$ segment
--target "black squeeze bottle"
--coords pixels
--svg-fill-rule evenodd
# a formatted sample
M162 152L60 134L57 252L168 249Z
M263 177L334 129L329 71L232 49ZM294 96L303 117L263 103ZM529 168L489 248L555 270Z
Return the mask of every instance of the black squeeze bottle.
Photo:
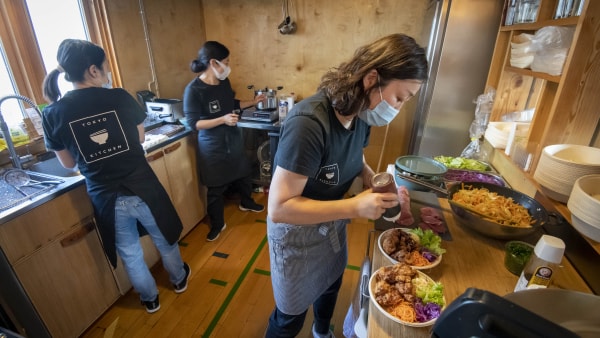
M396 188L393 175L389 173L385 172L381 172L374 175L371 179L371 184L373 192L381 193L386 192L391 192L397 194ZM384 220L394 222L399 219L401 212L401 208L399 203L394 207L386 209L382 216Z

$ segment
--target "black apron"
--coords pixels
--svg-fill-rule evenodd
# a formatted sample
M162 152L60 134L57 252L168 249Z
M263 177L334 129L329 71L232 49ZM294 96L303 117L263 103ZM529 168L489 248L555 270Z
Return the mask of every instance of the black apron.
M231 126L221 125L214 128L198 130L198 163L200 179L203 184L208 187L214 187L226 185L239 179L250 175L250 167L249 162L244 152L244 143L241 128Z
M117 267L117 256L115 240L115 202L118 194L124 188L142 199L149 207L162 234L169 243L173 244L178 241L183 229L182 223L166 191L149 165L145 164L137 167L135 171L122 180L107 183L105 182L99 183L86 178L88 193L91 198L100 235L105 253L113 267ZM148 234L138 221L138 230L141 236Z

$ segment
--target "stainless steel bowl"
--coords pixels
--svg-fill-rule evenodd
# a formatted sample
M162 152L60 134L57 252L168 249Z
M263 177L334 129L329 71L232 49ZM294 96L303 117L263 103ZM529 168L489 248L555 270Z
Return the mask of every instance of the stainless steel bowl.
M452 196L459 190L463 188L469 189L478 188L485 188L507 198L511 198L514 202L519 204L526 208L536 222L530 227L517 227L500 224L491 220L487 219L453 203L450 206L456 220L462 225L484 236L500 239L512 239L521 238L531 234L539 230L542 226L548 222L549 216L544 207L538 202L532 198L518 191L505 187L498 186L493 184L478 182L464 182L464 184L456 184L448 189L448 199L452 201Z
M404 179L401 176L409 176L429 184L440 186L443 184L443 175L446 173L447 169L444 165L430 158L421 156L407 155L396 158L395 166L396 172L402 175L395 175L396 184L405 186L408 190L425 191L430 191L426 187Z

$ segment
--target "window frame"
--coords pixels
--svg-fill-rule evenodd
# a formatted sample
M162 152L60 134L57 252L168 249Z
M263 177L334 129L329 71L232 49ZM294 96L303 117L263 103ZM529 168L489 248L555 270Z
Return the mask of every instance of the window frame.
M28 97L38 104L46 103L42 91L42 84L46 74L42 58L28 11L25 0L0 0L0 34L5 50L8 66L11 70L18 94ZM79 0L83 16L91 41L103 47L106 53L108 61L111 66L113 85L121 86L120 73L117 66L106 8L105 0Z

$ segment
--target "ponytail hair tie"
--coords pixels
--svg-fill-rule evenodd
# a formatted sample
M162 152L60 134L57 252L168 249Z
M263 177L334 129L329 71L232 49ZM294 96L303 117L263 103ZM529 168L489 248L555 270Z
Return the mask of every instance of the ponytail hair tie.
M64 68L60 65L59 64L56 68L59 72L60 73L61 73L65 72Z

